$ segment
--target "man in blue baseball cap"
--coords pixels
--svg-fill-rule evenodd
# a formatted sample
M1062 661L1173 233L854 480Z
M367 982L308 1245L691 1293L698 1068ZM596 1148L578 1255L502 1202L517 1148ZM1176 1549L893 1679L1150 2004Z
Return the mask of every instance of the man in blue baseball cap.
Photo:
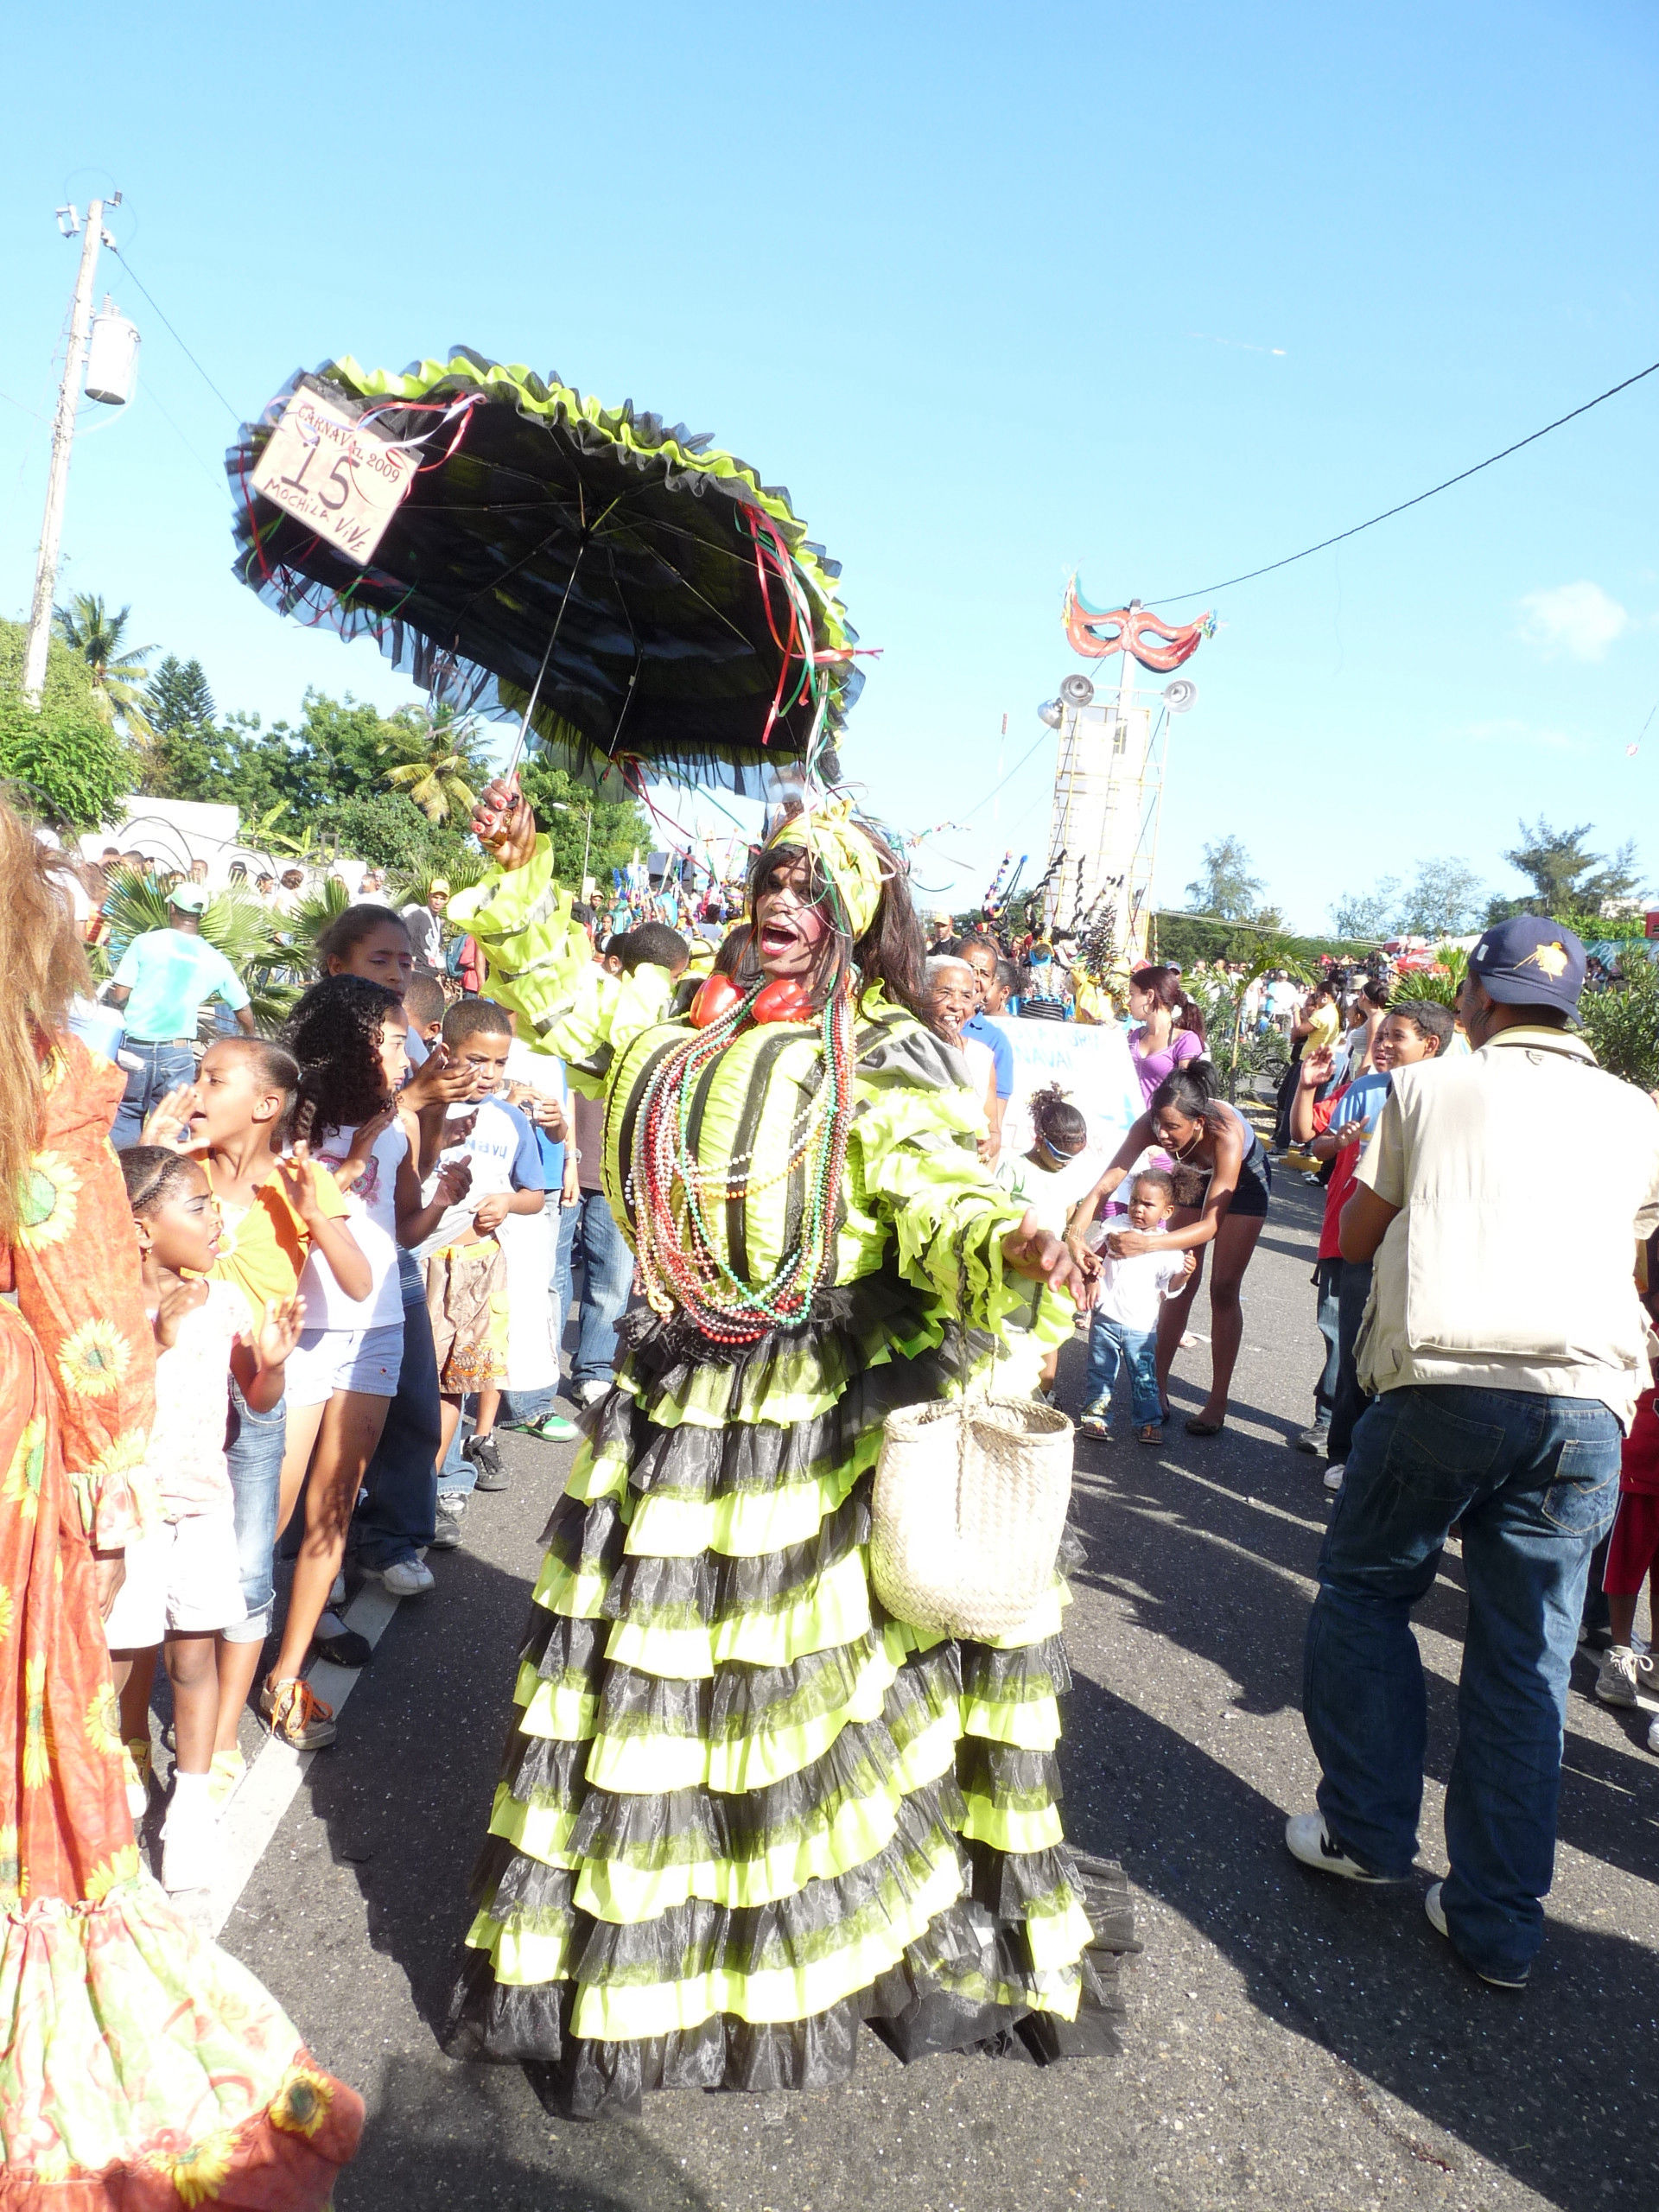
M1355 1427L1335 1514L1324 1542L1305 1652L1304 1716L1323 1770L1316 1811L1289 1819L1287 1847L1306 1866L1360 1883L1407 1881L1415 1857L1427 1728L1423 1675L1409 1611L1432 1586L1449 1529L1459 1522L1468 1610L1459 1705L1459 1732L1445 1804L1450 1872L1425 1898L1429 1920L1485 1982L1521 1986L1543 1937L1542 1899L1551 1885L1567 1689L1591 1553L1614 1516L1621 1445L1645 1380L1644 1319L1632 1289L1634 1245L1659 1226L1659 1109L1644 1092L1604 1072L1571 1024L1586 968L1582 943L1556 920L1521 916L1487 929L1471 954L1459 1007L1472 1052L1397 1071L1340 1223L1344 1262L1376 1263L1356 1363L1374 1401ZM1545 1192L1569 1194L1545 1211Z

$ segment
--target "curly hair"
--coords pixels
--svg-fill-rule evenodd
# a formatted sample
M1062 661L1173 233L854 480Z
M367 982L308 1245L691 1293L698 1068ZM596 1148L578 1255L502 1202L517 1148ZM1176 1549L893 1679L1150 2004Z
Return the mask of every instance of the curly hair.
M300 1066L298 1107L312 1109L312 1125L316 1130L358 1126L386 1106L389 1096L379 1058L382 1033L386 1013L403 1011L397 994L383 986L350 974L327 976L307 989L285 1026L283 1038Z

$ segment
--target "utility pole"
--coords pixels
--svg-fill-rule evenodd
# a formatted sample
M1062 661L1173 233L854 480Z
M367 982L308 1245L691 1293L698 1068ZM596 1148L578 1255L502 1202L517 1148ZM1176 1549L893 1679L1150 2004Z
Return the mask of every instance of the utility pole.
M103 231L104 200L97 200L88 209L72 314L70 338L54 420L48 484L24 660L23 690L28 702L38 709L45 680L77 403L85 365L99 245L115 244ZM64 236L72 238L81 226L73 206L57 211ZM119 206L123 195L117 191L109 205Z

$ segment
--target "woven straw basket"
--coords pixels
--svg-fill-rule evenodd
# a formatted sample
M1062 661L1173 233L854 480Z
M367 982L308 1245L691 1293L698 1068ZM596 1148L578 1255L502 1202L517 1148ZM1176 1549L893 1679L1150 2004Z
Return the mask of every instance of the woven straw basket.
M1070 1497L1073 1450L1073 1425L1062 1413L1034 1399L972 1399L937 1402L896 1410L887 1416L875 1476L870 1564L876 1595L895 1618L934 1633L980 1639L998 1638L1020 1630L1052 1582Z

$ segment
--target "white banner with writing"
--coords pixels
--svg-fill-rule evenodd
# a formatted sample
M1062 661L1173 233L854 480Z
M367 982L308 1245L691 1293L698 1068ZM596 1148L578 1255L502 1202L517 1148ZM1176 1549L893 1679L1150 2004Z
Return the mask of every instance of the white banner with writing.
M1002 1137L1003 1152L1028 1152L1034 1139L1028 1104L1033 1094L1056 1083L1089 1122L1090 1151L1103 1171L1143 1109L1141 1087L1125 1033L1120 1027L995 1015L988 1017L1009 1040L1014 1057L1013 1094L1005 1109Z

